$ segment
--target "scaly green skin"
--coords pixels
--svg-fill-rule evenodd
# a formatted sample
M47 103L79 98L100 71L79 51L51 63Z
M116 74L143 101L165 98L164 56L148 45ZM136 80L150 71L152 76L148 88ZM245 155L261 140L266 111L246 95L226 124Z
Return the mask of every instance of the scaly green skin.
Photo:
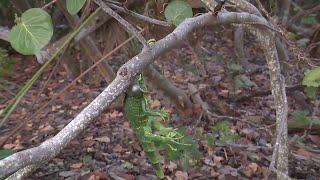
M156 121L152 118L155 116L159 116L164 120L168 119L170 115L166 112L162 110L153 110L149 108L148 100L145 94L147 90L142 74L140 74L133 85L131 86L126 95L124 108L126 117L127 117L133 130L141 144L148 157L150 162L155 170L156 174L159 179L164 179L164 174L160 165L159 161L159 157L156 152L156 148L155 143L160 144L167 144L170 148L174 149L175 146L190 145L177 142L182 136L172 128L166 128L162 126L155 127L153 121ZM161 132L166 132L166 135L161 135L153 134L151 131L155 129Z

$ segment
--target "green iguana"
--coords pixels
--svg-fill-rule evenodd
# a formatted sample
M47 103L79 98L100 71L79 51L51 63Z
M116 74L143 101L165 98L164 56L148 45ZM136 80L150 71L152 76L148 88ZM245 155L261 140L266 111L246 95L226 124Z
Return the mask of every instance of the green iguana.
M169 127L165 127L159 122L152 117L156 116L160 116L164 120L169 119L170 115L162 109L163 110L153 110L149 108L149 104L148 99L146 95L147 91L147 88L144 81L143 75L139 74L132 86L128 89L124 104L125 115L128 119L133 130L141 144L149 159L149 160L153 167L158 178L163 180L164 176L163 171L159 162L159 156L156 151L156 147L160 146L165 147L172 151L177 151L180 149L185 149L192 148L193 144L189 141L183 142L184 136L175 129ZM157 134L154 133L156 130Z

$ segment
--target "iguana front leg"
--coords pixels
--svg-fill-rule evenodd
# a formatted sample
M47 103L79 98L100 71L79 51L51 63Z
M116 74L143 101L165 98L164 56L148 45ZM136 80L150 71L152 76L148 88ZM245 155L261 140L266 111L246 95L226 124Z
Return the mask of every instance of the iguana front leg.
M180 139L184 137L174 129L172 128L167 128L163 126L160 122L157 121L152 117L159 116L164 120L168 120L171 114L167 112L162 109L163 110L154 110L149 108L149 104L148 100L145 96L143 101L142 104L142 108L144 112L148 115L149 127L144 127L147 128L144 130L146 138L147 137L151 139L150 140L155 142L156 143L161 143L166 144L166 143L171 147L169 148L176 149L172 146L179 145L188 145L189 144L185 144L178 141ZM147 130L149 128L157 130L160 134L154 134L151 132Z
M162 135L164 134L168 134L170 132L174 131L175 129L171 127L167 127L163 126L160 122L153 117L149 116L149 125L151 128L152 129L158 132L155 133L162 134Z
M146 140L154 142L160 144L166 144L171 146L169 147L173 147L177 145L180 146L188 146L191 144L187 144L179 142L179 139L184 138L178 132L174 131L167 133L169 134L164 135L160 135L154 134L150 132L150 128L148 127L144 127L142 128L143 132L143 138ZM173 149L175 149L174 147Z
M170 117L170 113L169 113L165 111L163 110L165 109L159 110L154 110L149 108L149 100L145 97L144 96L144 101L142 103L142 107L144 112L149 116L159 116L164 120L168 120Z

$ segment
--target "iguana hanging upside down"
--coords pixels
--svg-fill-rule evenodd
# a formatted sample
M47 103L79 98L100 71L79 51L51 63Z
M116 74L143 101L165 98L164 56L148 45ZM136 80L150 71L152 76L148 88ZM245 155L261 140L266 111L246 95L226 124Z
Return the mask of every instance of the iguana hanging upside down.
M133 130L141 144L149 159L149 160L153 167L158 178L163 180L164 176L161 166L159 162L159 156L156 152L156 146L157 144L169 146L172 150L176 150L176 148L183 146L191 148L191 144L185 144L179 140L184 137L174 129L165 127L153 118L156 116L160 116L164 120L169 119L170 115L162 109L163 110L154 110L150 109L148 100L146 95L147 91L147 88L144 81L143 75L139 74L134 83L129 89L126 96L125 100L124 105L125 114L128 119ZM157 134L152 133L154 130L158 132Z

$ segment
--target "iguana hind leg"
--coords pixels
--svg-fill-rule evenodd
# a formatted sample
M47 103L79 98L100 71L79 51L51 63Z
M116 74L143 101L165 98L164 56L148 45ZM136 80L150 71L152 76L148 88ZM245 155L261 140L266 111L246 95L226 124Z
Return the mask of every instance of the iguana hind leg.
M152 142L148 140L144 141L141 141L141 144L149 160L149 161L152 165L152 167L153 167L157 177L160 179L164 179L164 174L160 164L160 162L158 154L156 152L156 148L153 142Z

